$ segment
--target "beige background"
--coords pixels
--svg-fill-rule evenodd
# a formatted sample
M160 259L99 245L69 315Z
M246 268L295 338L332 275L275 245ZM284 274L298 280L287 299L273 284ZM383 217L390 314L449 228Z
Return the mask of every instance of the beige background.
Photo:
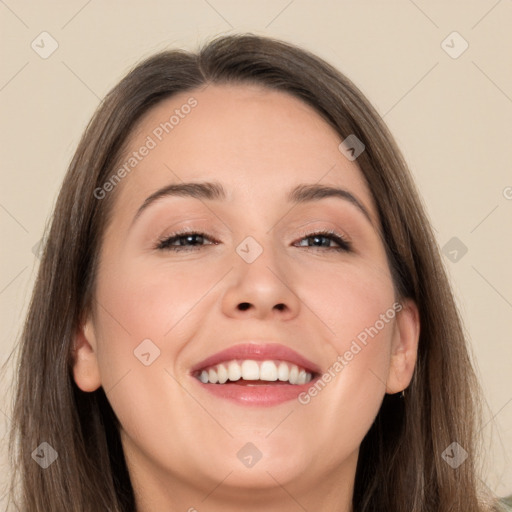
M512 493L512 306L512 241L511 232L512 208L511 137L512 115L512 0L448 1L404 0L351 2L290 0L258 1L213 0L128 2L110 1L26 2L7 0L0 2L2 67L0 75L1 134L0 222L2 233L0 285L1 322L0 337L0 364L4 362L16 342L26 309L38 262L33 250L41 236L66 168L87 121L102 98L136 61L166 47L194 48L218 33L247 31L275 36L304 46L337 66L361 88L389 125L409 163L432 220L441 248L454 236L467 247L467 253L453 262L453 247L447 246L445 260L466 325L474 358L487 400L486 450L488 457L486 484L500 495ZM1 379L0 435L9 424L8 374ZM37 37L45 30L58 42L58 49L45 60L31 48L32 41L50 49L48 36ZM0 475L6 475L5 448L2 444ZM451 58L464 47L464 39L470 46L457 58Z

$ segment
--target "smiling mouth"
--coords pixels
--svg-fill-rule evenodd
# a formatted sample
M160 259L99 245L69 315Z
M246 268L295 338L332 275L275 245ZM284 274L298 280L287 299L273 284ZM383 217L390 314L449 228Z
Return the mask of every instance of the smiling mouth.
M195 372L194 376L204 384L228 385L232 384L246 386L283 385L302 385L307 383L316 377L316 373L289 362L280 360L250 360L252 359L238 360L232 360L201 369Z

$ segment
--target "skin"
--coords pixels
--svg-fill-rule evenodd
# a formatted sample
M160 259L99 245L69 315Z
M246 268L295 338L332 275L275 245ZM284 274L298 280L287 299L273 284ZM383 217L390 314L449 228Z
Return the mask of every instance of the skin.
M298 510L350 511L359 446L377 414L385 393L397 393L408 386L415 368L420 317L414 301L402 300L402 309L307 406L294 400L270 407L243 406L208 394L189 374L190 367L208 356L244 340L269 341L285 344L327 370L348 348L358 334L378 320L397 300L379 231L379 219L369 190L356 161L350 161L337 149L342 139L312 108L285 93L247 85L212 85L165 100L148 112L130 138L127 154L138 149L159 124L193 96L199 104L119 183L112 218L102 240L94 314L86 318L76 336L75 382L84 392L102 387L122 425L121 437L137 501L138 511L240 511L294 512ZM184 181L219 181L228 191L227 201L167 196L147 207L133 224L135 213L146 198L161 187ZM346 199L328 198L292 206L284 200L289 189L300 183L330 185L347 189L369 210L372 223ZM154 250L157 240L187 226L221 241L215 246L207 239L195 246L189 242L181 252ZM352 241L353 252L338 252L308 239L301 230L312 233L332 228ZM249 235L263 247L263 253L250 265L234 250ZM133 355L137 346L148 337L160 350L160 356L147 367ZM263 455L253 467L245 468L236 454L247 442L253 443Z

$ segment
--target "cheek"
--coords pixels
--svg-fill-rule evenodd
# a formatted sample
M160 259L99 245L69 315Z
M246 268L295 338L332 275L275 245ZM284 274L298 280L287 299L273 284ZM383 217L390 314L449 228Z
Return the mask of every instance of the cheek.
M325 322L331 327L330 345L329 350L333 353L332 364L339 363L336 367L340 376L336 385L343 387L342 393L349 391L354 397L366 393L366 399L372 394L380 395L385 386L390 360L391 344L397 307L390 275L380 271L376 271L374 266L359 265L348 269L342 269L323 277L325 287L329 286L330 293L310 297L313 303L318 302L318 309L324 316Z
M373 327L376 322L379 331L389 330L384 328L394 316L393 306L395 302L393 284L388 267L359 259L357 260L345 260L340 265L328 264L310 265L300 270L293 279L294 289L304 304L312 310L319 322L325 329L325 334L337 353L345 349L352 339L356 337L367 328ZM385 326L379 318L390 309Z
M210 280L202 265L166 265L158 262L151 265L139 264L135 262L121 262L115 268L104 272L104 278L98 289L99 302L103 300L105 312L110 312L112 318L107 320L110 329L114 329L117 335L112 342L131 346L132 351L143 339L149 338L162 348L164 342L167 346L184 319L187 324L189 314L201 298L205 296L215 282L217 274L214 270Z
M131 398L125 403L119 402L118 407L127 408L130 415L137 396L137 408L151 410L147 396L164 386L168 389L170 374L179 376L175 362L180 360L179 355L200 327L206 308L211 310L214 306L212 302L213 294L207 294L218 280L219 270L211 267L209 272L204 272L204 265L179 264L171 266L161 262L149 264L135 260L118 260L115 266L104 267L98 277L97 297L98 307L98 321L96 327L98 338L98 357L103 387L108 394L108 390L131 387L124 395ZM166 404L172 404L173 396L166 398ZM154 403L154 411L160 409Z
M327 273L319 271L303 278L304 283L310 285L304 300L308 306L317 313L321 320L320 324L325 335L326 370L318 383L299 399L305 408L309 408L309 418L324 417L323 427L326 434L334 437L343 431L345 447L357 447L375 419L383 399L390 362L391 342L395 327L395 318L399 305L395 301L390 274L374 266L359 264L351 266L341 266L335 271ZM334 453L327 453L326 457L336 457Z
M171 414L176 411L187 411L195 407L195 403L183 390L180 383L181 375L177 372L175 362L193 334L190 329L197 329L201 319L194 305L212 286L205 274L199 271L183 272L160 268L156 265L147 267L119 262L115 268L105 269L98 280L97 296L98 300L98 357L103 387L109 401L127 436L136 445L149 447L157 459L160 453L181 454L181 429L186 431L196 427L193 423L194 415L176 422ZM202 411L197 405L195 413L200 416ZM167 444L162 445L163 438Z

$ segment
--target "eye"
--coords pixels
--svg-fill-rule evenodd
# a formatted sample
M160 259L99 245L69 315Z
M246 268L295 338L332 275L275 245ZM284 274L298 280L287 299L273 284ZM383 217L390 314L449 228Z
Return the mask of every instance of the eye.
M183 251L184 250L197 250L206 244L202 243L208 240L212 243L206 245L217 245L219 242L208 236L204 233L193 231L184 230L158 240L154 249L161 250ZM299 247L307 247L317 249L323 249L347 252L352 250L351 243L342 235L332 230L323 230L318 232L301 234L301 242L305 240L312 240L313 242L306 245L299 245ZM337 246L331 247L329 242L335 242ZM323 241L327 240L327 244Z
M171 250L175 251L190 250L196 250L200 248L204 240L212 240L211 238L200 232L184 230L183 231L177 232L168 237L158 240L155 249L162 250ZM213 244L217 244L217 241L213 241ZM190 243L193 245L186 245Z
M341 251L346 252L350 252L352 249L351 243L342 235L332 230L321 230L321 231L308 234L303 232L301 241L306 240L313 240L312 244L307 243L307 247L312 247L316 249L325 248L329 250ZM330 246L330 242L334 241L339 246L335 247ZM327 244L323 243L327 239ZM315 243L319 243L319 245L314 245ZM304 244L299 246L304 247Z

